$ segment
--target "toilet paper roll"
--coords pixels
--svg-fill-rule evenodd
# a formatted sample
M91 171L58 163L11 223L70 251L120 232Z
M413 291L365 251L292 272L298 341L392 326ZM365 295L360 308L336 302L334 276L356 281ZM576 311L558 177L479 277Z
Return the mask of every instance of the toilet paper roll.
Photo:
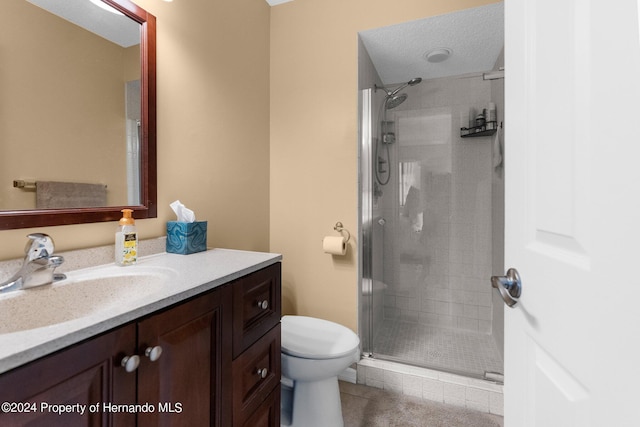
M324 252L329 254L336 255L345 255L347 248L345 240L342 236L326 236L323 240L323 248Z

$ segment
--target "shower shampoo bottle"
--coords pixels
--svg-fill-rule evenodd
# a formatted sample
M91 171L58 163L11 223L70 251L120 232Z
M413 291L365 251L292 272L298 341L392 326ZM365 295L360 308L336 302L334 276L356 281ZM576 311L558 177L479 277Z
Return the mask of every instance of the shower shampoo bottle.
M121 212L123 213L123 217L119 220L119 224L115 236L115 261L117 265L125 266L135 264L137 260L138 242L136 228L131 209L123 209Z

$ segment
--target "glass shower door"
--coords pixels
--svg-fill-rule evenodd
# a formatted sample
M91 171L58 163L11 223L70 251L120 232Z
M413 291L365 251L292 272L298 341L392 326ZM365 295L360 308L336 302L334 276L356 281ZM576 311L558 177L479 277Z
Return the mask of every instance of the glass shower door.
M363 354L378 358L482 378L486 372L502 372L502 362L492 335L492 293L487 281L491 274L492 256L492 186L491 145L488 140L470 142L459 138L458 117L463 116L464 101L450 105L437 104L438 99L427 98L433 105L426 104L421 91L430 90L425 86L414 89L406 103L383 114L384 92L368 89L361 92L360 143L360 266L361 270L360 327ZM454 96L462 81L436 82ZM392 132L396 138L381 140L383 132ZM376 178L382 169L384 179Z

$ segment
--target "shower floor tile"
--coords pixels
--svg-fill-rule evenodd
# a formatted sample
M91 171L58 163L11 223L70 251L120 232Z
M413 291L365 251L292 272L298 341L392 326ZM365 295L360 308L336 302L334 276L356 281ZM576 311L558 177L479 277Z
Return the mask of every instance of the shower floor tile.
M503 373L503 361L492 337L485 334L427 326L415 323L385 319L374 338L373 349L374 356L382 358L386 356L410 364L453 372L483 376L485 372L494 372Z

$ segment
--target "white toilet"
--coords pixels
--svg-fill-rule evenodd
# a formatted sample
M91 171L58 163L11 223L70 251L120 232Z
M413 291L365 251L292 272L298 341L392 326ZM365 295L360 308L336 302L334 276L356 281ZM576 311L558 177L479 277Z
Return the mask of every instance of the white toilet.
M337 376L353 363L359 361L359 338L354 332L344 326L325 320L302 316L283 316L281 322L281 334L282 340L281 349L282 377L281 426L302 427L343 427L343 422Z

